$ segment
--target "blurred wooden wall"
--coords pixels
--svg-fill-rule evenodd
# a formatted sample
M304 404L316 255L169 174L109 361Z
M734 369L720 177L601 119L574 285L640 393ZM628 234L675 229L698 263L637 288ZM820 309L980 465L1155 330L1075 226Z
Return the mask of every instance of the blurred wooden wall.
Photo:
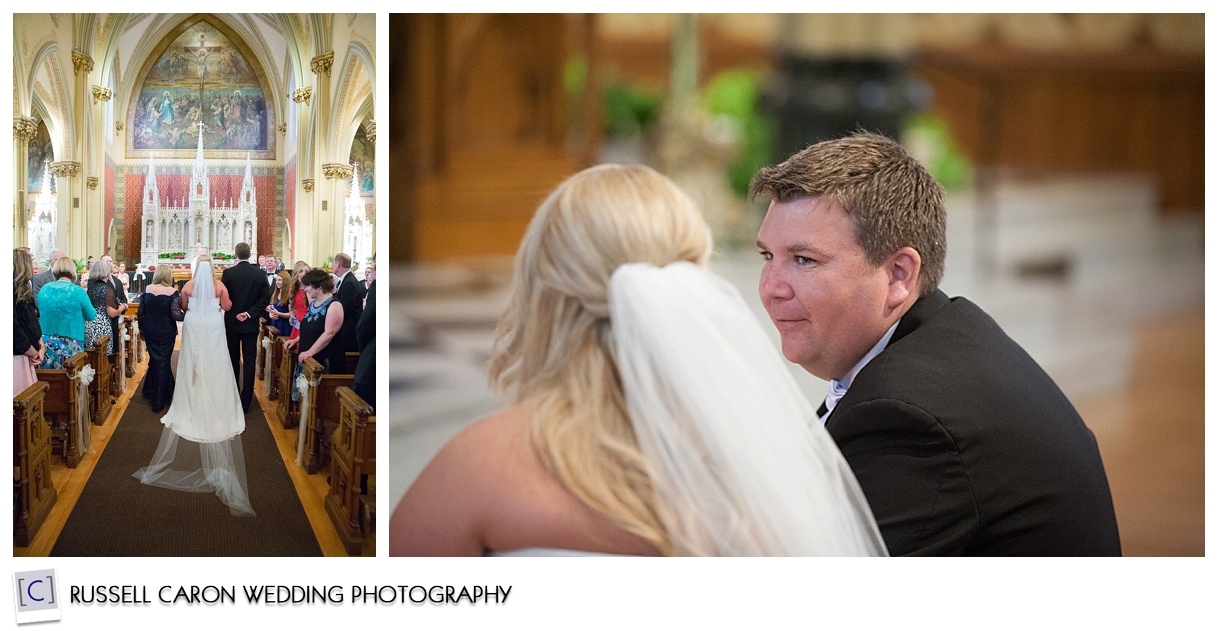
M699 20L702 81L729 68L773 69L780 49L821 57L883 55L910 59L910 69L934 88L933 113L945 119L968 157L978 165L1051 172L1137 172L1157 175L1164 211L1199 210L1204 207L1204 89L1203 18L1182 14L834 15L703 15ZM391 259L398 261L434 261L513 253L537 204L564 177L593 162L601 139L600 98L606 81L621 80L664 89L669 65L672 16L662 14L616 15L390 15L390 157ZM585 86L577 98L564 91L564 72L573 57L585 60Z
M564 178L589 163L598 126L582 124L584 118L595 120L596 100L569 96L564 87L564 68L573 55L591 56L580 47L589 41L590 18L578 16L493 14L489 15L394 15L390 16L390 103L392 126L390 137L391 258L395 260L437 261L514 253L537 204Z
M1166 212L1199 211L1204 208L1204 57L1144 47L1117 51L1033 51L994 46L978 46L961 49L923 49L913 57L912 70L934 88L933 112L946 120L962 149L976 164L1047 173L1092 173L1127 172L1155 174L1160 186L1160 208Z

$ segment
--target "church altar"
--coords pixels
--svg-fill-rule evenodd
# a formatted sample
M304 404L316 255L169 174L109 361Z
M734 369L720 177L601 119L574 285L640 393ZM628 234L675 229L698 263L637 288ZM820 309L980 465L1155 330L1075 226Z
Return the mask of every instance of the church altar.
M231 262L235 245L241 241L249 244L251 252L259 251L257 241L258 223L256 198L251 159L248 153L243 183L238 199L213 205L210 194L210 183L203 155L203 136L200 132L196 159L190 183L189 196L183 200L162 200L157 185L153 157L149 158L148 174L143 191L142 236L139 267L146 269L159 263L167 263L175 267L188 266L200 249L212 255L216 266Z

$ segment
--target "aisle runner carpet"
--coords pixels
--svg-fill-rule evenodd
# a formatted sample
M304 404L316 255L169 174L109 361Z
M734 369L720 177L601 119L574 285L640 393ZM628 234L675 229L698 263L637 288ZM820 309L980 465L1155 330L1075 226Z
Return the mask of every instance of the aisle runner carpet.
M321 551L256 398L253 402L242 438L250 499L257 516L236 518L214 493L187 493L144 485L131 475L150 462L161 435L160 414L154 413L139 392L143 383L127 385L137 389L130 404L103 453L51 552L51 556L321 556Z

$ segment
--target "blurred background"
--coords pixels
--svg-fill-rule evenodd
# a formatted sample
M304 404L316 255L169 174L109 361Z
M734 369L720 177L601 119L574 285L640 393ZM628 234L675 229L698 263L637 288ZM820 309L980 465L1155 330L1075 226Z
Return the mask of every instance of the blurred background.
M1204 555L1204 17L1200 14L770 14L390 15L390 400L390 497L395 502L437 449L461 428L503 404L486 386L485 369L494 327L510 292L511 258L537 205L564 177L598 162L641 162L670 175L700 203L717 239L713 268L737 284L770 331L756 292L760 261L753 243L766 205L744 197L753 172L817 141L864 129L899 138L948 190L948 263L942 289L978 302L1053 375L1095 433L1109 474L1125 555ZM814 404L824 397L824 383L793 366L791 370Z

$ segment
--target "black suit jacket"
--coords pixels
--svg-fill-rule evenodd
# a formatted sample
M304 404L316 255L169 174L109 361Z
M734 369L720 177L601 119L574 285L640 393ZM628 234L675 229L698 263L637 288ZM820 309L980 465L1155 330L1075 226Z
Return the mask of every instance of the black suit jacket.
M879 523L891 555L1120 555L1120 542L1108 483L1095 438L1052 379L974 303L938 292L919 299L901 321L886 349L860 371L825 423L855 473Z
M115 292L116 302L120 304L120 306L128 303L128 300L125 287L119 279L111 275L107 282Z
M342 281L336 292L336 298L343 305L344 320L338 336L341 345L345 352L358 351L359 347L356 337L356 327L363 310L364 289L358 279L349 271L342 277Z
M247 261L242 261L224 270L221 276L221 281L227 289L233 306L225 315L226 331L237 333L257 333L260 325L260 319L269 303L270 290L267 284L265 272ZM243 312L249 313L251 317L243 322L237 321L236 315Z
M360 357L352 380L359 383L372 383L375 379L375 349L376 333L375 320L376 302L375 281L373 281L367 292L367 302L356 326L357 345L360 351Z

